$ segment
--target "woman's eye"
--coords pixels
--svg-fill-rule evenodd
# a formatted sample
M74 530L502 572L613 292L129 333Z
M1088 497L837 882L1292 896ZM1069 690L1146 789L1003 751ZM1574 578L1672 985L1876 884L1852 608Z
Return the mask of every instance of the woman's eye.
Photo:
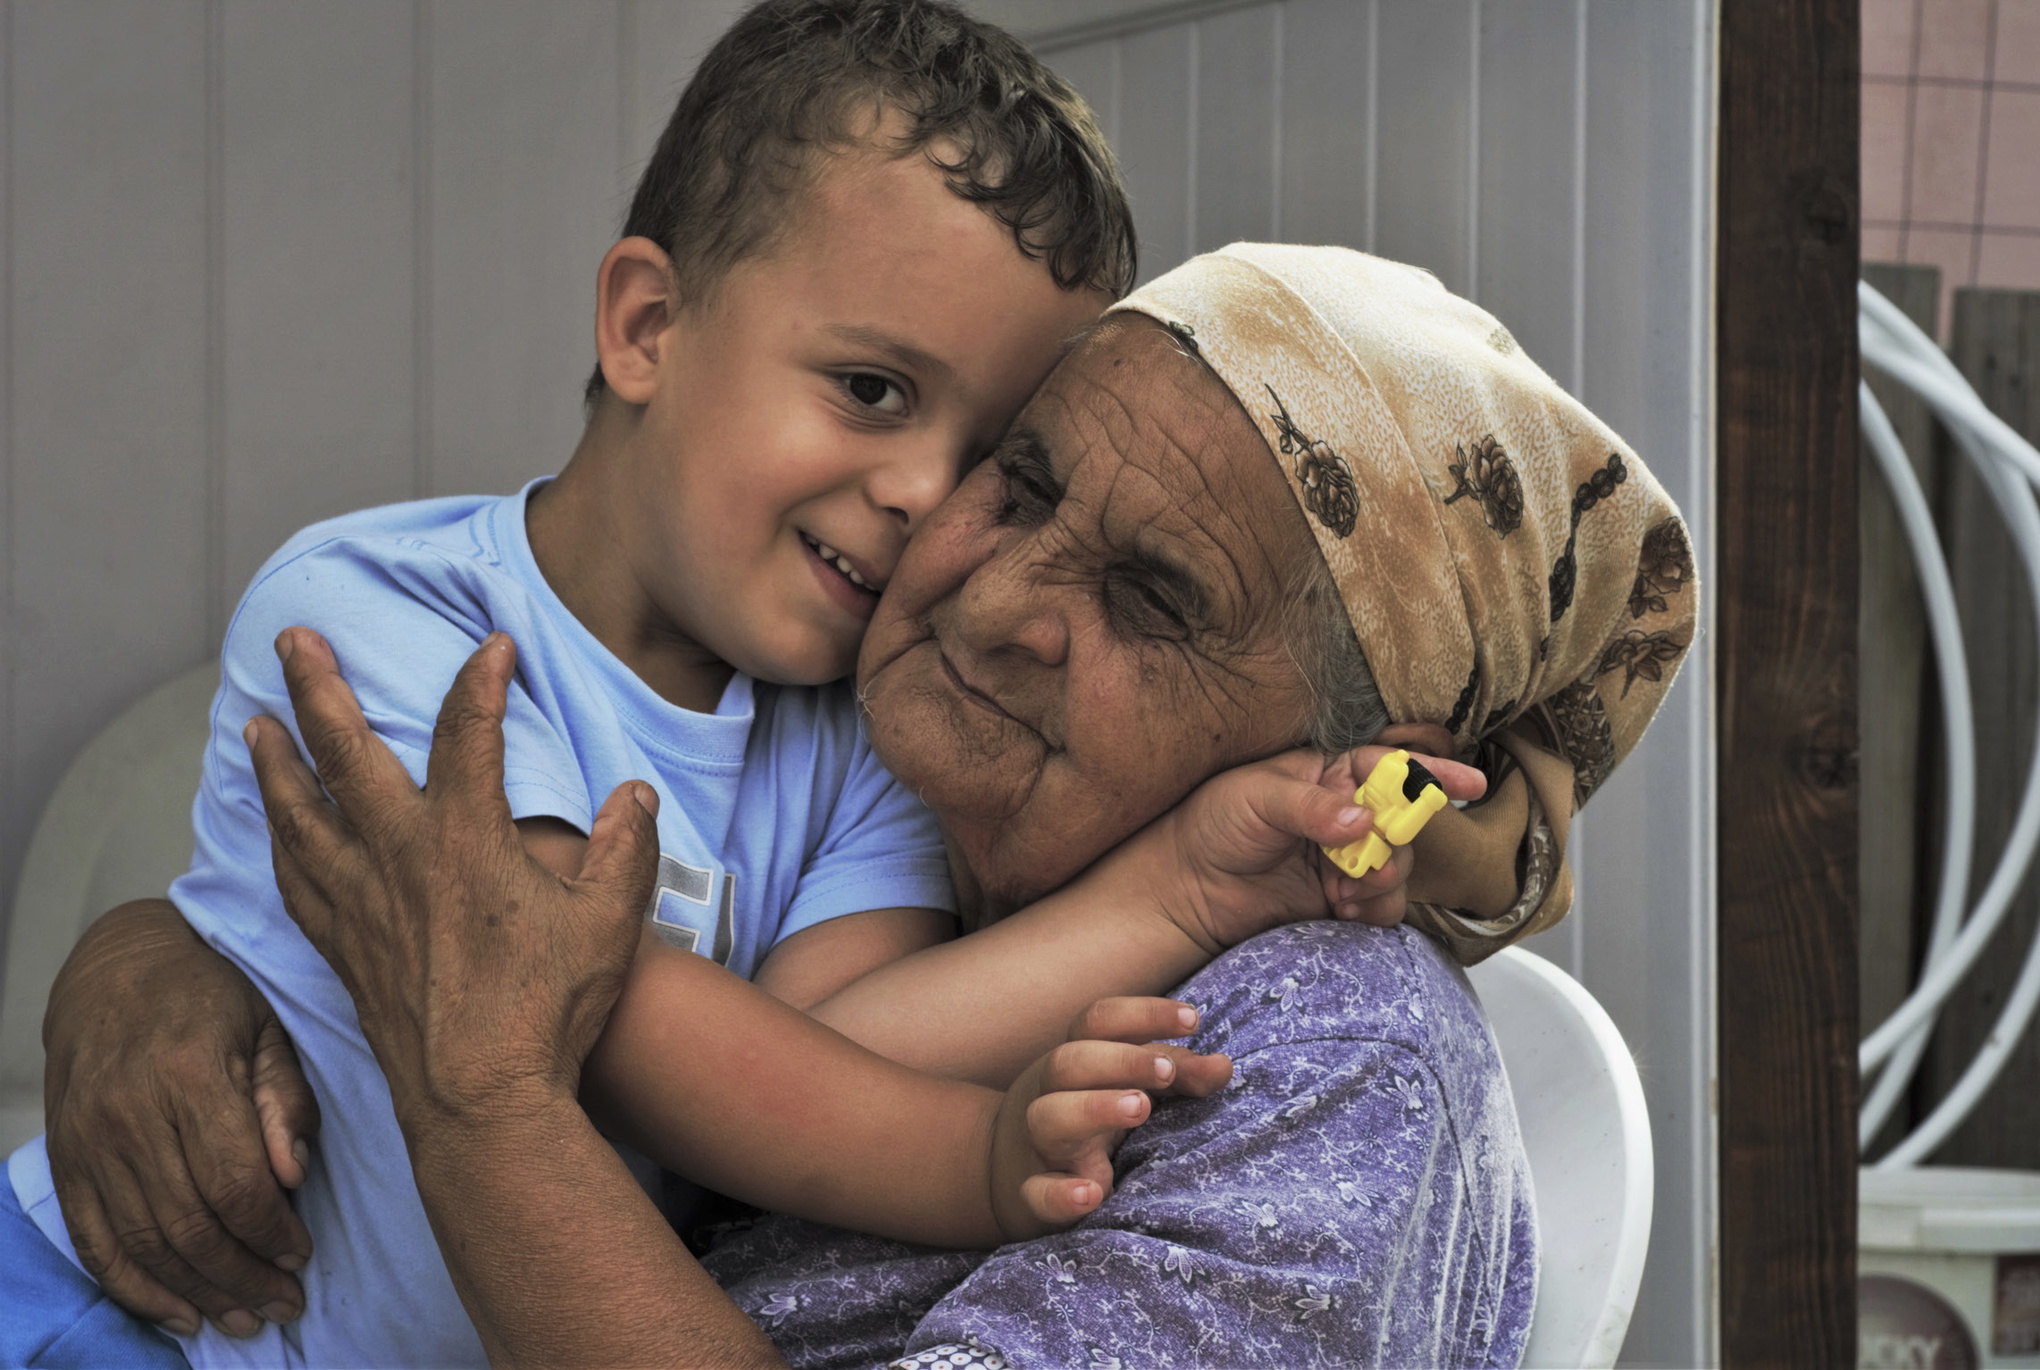
M904 414L908 398L900 385L884 376L874 373L853 373L845 378L844 385L851 397L861 405L889 415Z
M1189 624L1184 614L1168 596L1148 583L1135 576L1114 575L1107 579L1105 595L1108 611L1115 622L1126 630L1147 637L1181 641L1190 637Z
M1001 524L1035 526L1048 522L1060 498L1060 492L1024 465L1002 463L999 470L1004 492L998 519Z

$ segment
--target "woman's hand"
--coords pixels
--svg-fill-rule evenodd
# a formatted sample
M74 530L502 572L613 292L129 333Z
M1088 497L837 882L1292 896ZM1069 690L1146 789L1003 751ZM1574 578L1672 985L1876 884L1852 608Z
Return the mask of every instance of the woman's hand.
M1195 1031L1198 1013L1192 1006L1161 998L1123 997L1100 1000L1073 1022L1067 1043L1052 1050L1021 1075L1004 1096L994 1126L991 1178L994 1217L1006 1241L1025 1240L1067 1227L1102 1203L1113 1185L1112 1155L1128 1130L1146 1121L1151 1111L1150 1093L1204 1097L1223 1087L1231 1077L1231 1060L1223 1055L1201 1055L1165 1041Z
M180 1334L196 1333L201 1315L236 1337L300 1315L305 1301L296 1277L313 1251L309 1232L290 1207L286 1190L302 1183L319 1112L286 1035L263 996L237 968L201 941L167 901L142 901L116 908L96 921L73 951L53 987L44 1023L47 1144L56 1194L80 1262L113 1299L134 1314Z
M1315 751L1295 751L1227 771L1209 780L1122 849L1129 858L1155 863L1155 884L1168 915L1213 955L1280 924L1327 915L1389 927L1403 919L1414 858L1409 847L1396 847L1387 865L1356 880L1336 868L1321 850L1357 841L1371 830L1371 813L1355 803L1354 794L1374 765L1397 747L1371 744L1328 761ZM1472 800L1485 793L1486 778L1472 766L1419 754L1450 800Z
M463 666L441 708L423 793L365 721L323 638L293 627L276 644L296 715L319 775L305 768L282 725L267 717L250 721L248 733L269 822L278 884L292 918L333 966L355 1001L364 1034L387 1076L406 1135L439 1119L472 1123L575 1093L584 1059L608 1018L637 945L639 922L656 878L656 793L637 781L617 787L596 816L579 877L556 876L526 854L504 794L502 721L516 654L507 636L492 633Z

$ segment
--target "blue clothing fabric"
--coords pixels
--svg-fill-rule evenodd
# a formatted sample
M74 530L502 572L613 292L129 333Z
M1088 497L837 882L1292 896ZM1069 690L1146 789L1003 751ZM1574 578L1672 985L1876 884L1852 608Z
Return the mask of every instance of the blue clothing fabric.
M195 818L196 855L170 895L193 926L254 979L289 1031L322 1110L322 1133L297 1206L316 1239L303 1318L240 1341L208 1329L184 1343L194 1365L484 1365L483 1349L456 1297L417 1195L385 1081L361 1035L347 991L286 915L275 887L265 820L242 730L248 717L267 712L295 726L271 643L285 626L306 624L326 635L371 724L421 784L439 703L460 665L491 629L509 632L518 647L518 676L507 706L505 784L516 817L554 816L582 830L617 783L642 778L660 791L661 883L647 914L667 941L698 951L748 978L779 939L833 917L877 908L954 906L934 819L871 755L848 684L787 689L735 676L712 715L677 708L659 697L580 624L545 584L525 535L525 507L532 487L512 498L449 498L366 511L310 527L293 538L260 570L230 624ZM40 1141L15 1169L23 1203L33 1215L49 1184ZM69 1250L53 1203L45 1234Z
M116 1307L91 1280L49 1242L18 1201L11 1185L0 1186L0 1370L97 1370L117 1366L141 1370L188 1370L188 1363L174 1341Z
M1233 1055L1235 1080L1210 1100L1163 1100L1119 1152L1115 1193L1070 1231L985 1254L939 1251L775 1217L723 1237L704 1263L799 1370L932 1365L1050 1367L1509 1367L1521 1363L1535 1300L1536 1232L1526 1156L1498 1051L1472 990L1438 945L1411 931L1322 922L1278 929L1230 951L1176 992L1204 1009L1195 1049Z

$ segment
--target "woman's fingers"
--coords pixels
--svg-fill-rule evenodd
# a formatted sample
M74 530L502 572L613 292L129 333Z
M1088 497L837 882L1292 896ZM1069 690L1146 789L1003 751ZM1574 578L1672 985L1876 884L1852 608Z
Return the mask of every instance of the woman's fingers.
M500 826L511 819L504 781L504 724L509 683L515 671L516 651L509 636L492 631L463 664L444 698L436 721L427 767L427 792L439 797L458 796L464 807L473 804L476 815Z
M259 717L248 721L245 731L271 835L273 860L289 913L323 952L332 910L320 890L304 875L307 870L333 871L352 854L353 836L299 755L289 734L275 718Z
M292 627L280 634L275 645L298 726L319 778L351 824L365 832L400 823L408 807L418 801L418 791L402 764L371 729L326 640L310 628Z
M115 1228L101 1201L97 1190L87 1186L67 1195L62 1205L73 1247L86 1271L114 1301L133 1315L180 1335L196 1334L202 1315L190 1301L175 1293L130 1258L115 1235Z
M320 1119L316 1098L305 1078L289 1038L274 1016L266 1019L258 1035L252 1070L252 1095L270 1168L278 1183L291 1190L300 1187L307 1177L310 1139L318 1134ZM300 1269L310 1256L308 1233L302 1246L271 1254L287 1269Z

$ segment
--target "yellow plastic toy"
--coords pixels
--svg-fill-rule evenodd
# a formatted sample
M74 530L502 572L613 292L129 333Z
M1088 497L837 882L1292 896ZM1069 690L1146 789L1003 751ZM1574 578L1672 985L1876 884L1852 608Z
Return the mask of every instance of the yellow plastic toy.
M1355 794L1355 802L1367 806L1373 813L1373 829L1366 837L1338 849L1324 848L1325 854L1344 872L1357 878L1385 864L1391 856L1391 845L1406 845L1449 800L1432 775L1406 751L1399 750L1382 757Z

